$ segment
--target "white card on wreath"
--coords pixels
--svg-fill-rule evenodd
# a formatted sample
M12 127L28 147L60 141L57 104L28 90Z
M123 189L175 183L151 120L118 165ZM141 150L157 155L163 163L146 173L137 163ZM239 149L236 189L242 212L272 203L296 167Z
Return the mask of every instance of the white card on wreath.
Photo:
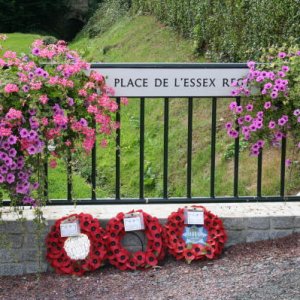
M126 214L124 218L124 226L125 232L130 231L143 230L144 228L144 224L143 215L139 213L138 214L134 213L130 214Z
M204 215L203 211L188 211L187 214L187 223L193 225L203 225L204 223Z
M193 209L187 209L185 212L185 224L192 225L203 225L204 223L204 214L203 210Z
M80 235L81 232L80 231L79 222L77 221L73 222L69 222L61 223L60 226L61 237L69 237L76 236Z

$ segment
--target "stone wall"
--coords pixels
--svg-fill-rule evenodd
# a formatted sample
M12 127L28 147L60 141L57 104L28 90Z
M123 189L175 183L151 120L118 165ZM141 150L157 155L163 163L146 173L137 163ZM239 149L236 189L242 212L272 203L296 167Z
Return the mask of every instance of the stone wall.
M10 245L6 247L0 246L0 276L9 275L17 275L29 273L44 272L50 270L49 266L45 259L45 250L44 243L45 237L50 227L54 222L54 220L50 220L45 231L41 233L41 238L37 240L34 221L25 221L21 222L9 220L0 224L0 234L2 239L7 240ZM225 247L240 243L271 239L277 238L289 235L295 232L300 232L300 216L274 216L252 217L222 217L223 221L228 234L228 241ZM133 235L126 235L124 242L125 247L132 251L137 250L141 250L141 241ZM40 263L38 261L38 255L40 252L42 259ZM107 219L101 222L101 226L105 226ZM146 242L142 234L141 238L145 246ZM162 217L161 221L164 223L166 219ZM40 243L40 249L38 246Z

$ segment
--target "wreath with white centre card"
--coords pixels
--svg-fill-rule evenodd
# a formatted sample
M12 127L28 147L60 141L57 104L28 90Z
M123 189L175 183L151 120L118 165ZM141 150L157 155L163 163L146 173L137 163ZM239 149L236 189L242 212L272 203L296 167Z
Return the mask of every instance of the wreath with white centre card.
M51 265L56 271L58 273L63 274L82 275L86 272L95 270L101 267L106 256L107 251L105 239L104 240L105 232L104 230L100 225L99 221L88 214L80 213L82 214L74 214L61 218L55 222L46 238L47 254L46 256Z

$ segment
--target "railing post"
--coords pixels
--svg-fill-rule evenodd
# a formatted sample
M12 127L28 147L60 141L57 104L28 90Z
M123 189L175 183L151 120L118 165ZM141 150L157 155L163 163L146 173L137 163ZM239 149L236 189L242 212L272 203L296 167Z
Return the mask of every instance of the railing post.
M139 186L140 184L139 191L139 195L140 199L144 199L144 133L145 113L145 100L142 96L142 98L140 98L140 163L139 161L140 167L140 171Z
M121 130L119 125L116 130L116 172L115 191L115 197L116 199L120 199L120 158L121 152L120 148L121 136ZM116 122L119 124L120 124L121 119L120 112L121 107L120 104L120 97L117 97L116 99L118 106L119 109L116 112Z
M286 138L285 135L282 139L281 146L281 164L280 187L280 196L283 197L285 196L285 173L286 155Z
M96 139L92 150L91 159L91 179L92 189L91 196L91 200L96 200L96 188L97 170L97 165L96 167L97 161L97 139ZM93 128L95 129L96 132L96 123L94 120L93 124Z
M164 163L163 172L163 195L164 199L167 199L168 197L168 146L169 126L169 98L165 98L164 101L164 160L163 165Z
M233 194L236 199L238 196L238 192L239 174L239 147L240 149L239 140L240 142L239 135L238 136L235 140L234 157L234 183ZM240 102L241 98L237 96L236 100L238 107L240 104ZM236 130L239 134L239 126L237 122L236 123Z
M212 100L212 108L211 127L211 162L210 181L210 197L213 198L215 197L215 157L216 137L216 123L217 105L217 101L216 97L213 97Z
M187 198L191 198L192 196L192 187L191 189L192 183L192 144L193 124L193 98L189 96L188 101L188 129L187 148Z

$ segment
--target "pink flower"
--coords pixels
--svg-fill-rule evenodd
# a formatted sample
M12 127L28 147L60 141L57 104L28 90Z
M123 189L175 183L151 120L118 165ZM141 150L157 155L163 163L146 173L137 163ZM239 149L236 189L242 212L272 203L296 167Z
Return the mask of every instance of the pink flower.
M102 82L104 78L103 75L102 75L99 73L94 71L90 74L90 78L98 82Z
M6 118L11 119L21 119L22 117L22 112L20 110L16 110L12 108L11 107L6 115Z
M62 115L54 115L53 120L54 118L54 123L58 125L63 126L67 124L68 122L68 118L66 116Z
M49 166L54 169L55 168L57 167L57 161L55 159L51 159L49 163Z
M279 58L285 58L286 57L286 53L284 52L280 52L278 55Z
M293 112L294 116L299 116L300 114L300 109L297 109Z
M3 56L4 58L15 59L17 55L16 56L16 52L10 51L6 51Z
M128 103L128 98L124 97L121 97L121 102L123 105L127 105Z
M66 146L70 147L72 143L71 142L70 140L67 140L65 143Z
M248 67L252 69L255 67L255 62L253 61L248 61L247 64Z
M228 131L229 136L233 138L237 138L239 135L239 133L234 129L232 129Z
M272 88L272 83L268 82L270 83L267 83L264 85L264 89L268 89Z
M244 118L246 122L249 122L253 119L251 115L246 115Z
M270 121L268 126L270 129L274 129L276 125L275 121Z
M43 117L42 120L42 125L47 126L49 123L48 119L45 117Z
M46 103L47 105L48 100L49 100L47 95L45 94L44 94L40 96L39 99L41 103L45 105Z
M246 110L248 111L252 111L253 109L253 105L249 103L248 105L247 103Z
M228 130L232 128L232 124L233 123L229 122L225 124L225 128Z
M290 167L291 163L292 165L292 160L290 159L286 159L285 161L285 165L286 167Z
M267 102L265 102L264 107L266 110L270 108L271 106L271 102L269 101Z
M242 125L244 121L244 118L243 117L239 117L237 121L239 125Z
M237 90L233 90L232 92L231 90L231 96L237 96L241 93Z
M100 145L102 146L100 147L106 148L108 144L108 141L105 139L102 140Z
M276 99L278 97L278 93L277 92L273 90L272 94L271 92L271 97L272 99Z
M237 103L235 102L231 102L229 106L229 109L233 111L237 106Z
M4 90L7 94L8 93L18 92L19 90L18 86L16 84L12 84L11 83L7 84L4 88Z
M87 91L83 89L80 89L78 92L79 95L85 97L87 96Z

